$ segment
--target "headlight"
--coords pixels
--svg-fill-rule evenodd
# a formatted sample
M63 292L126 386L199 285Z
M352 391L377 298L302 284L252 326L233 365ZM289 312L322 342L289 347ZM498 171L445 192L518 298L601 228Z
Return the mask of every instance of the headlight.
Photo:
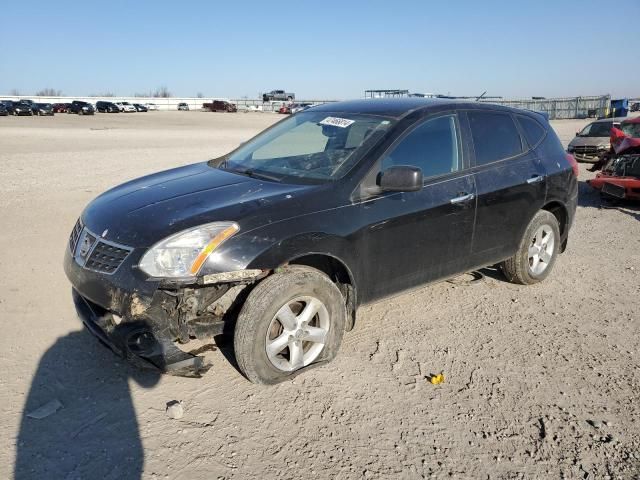
M600 145L599 144L598 149L603 150L608 150L610 149L610 145L608 144L604 145Z
M140 262L139 266L144 272L153 277L160 277L179 278L196 276L199 272L211 253L226 240L238 232L239 226L232 222L215 222L186 230L173 235L159 242L147 251Z
M572 146L568 146L567 150L570 154L571 153L576 149Z

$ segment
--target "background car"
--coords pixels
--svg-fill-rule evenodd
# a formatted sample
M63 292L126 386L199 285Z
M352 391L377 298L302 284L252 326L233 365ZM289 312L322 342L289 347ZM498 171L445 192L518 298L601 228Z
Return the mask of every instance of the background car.
M189 109L189 107L187 103L182 102L178 104L177 109L180 111L188 111Z
M148 110L151 111L155 111L159 110L159 108L156 104L152 103L146 103L145 105Z
M584 127L581 131L576 132L576 136L569 144L567 150L569 153L573 154L576 160L583 162L596 162L602 154L606 153L610 148L610 136L611 128L615 126L618 127L620 123L619 119L602 119L593 122Z
M135 112L137 111L135 107L131 104L128 102L116 102L115 105L117 105L120 111L121 112L125 112L130 113Z
M278 113L281 114L291 114L291 106L289 105L283 105L279 108Z
M48 103L34 103L32 107L32 111L34 115L45 116L53 116L54 114L52 104Z
M20 101L5 101L4 103L7 109L10 114L16 116L23 115L27 115L32 116L33 112L30 104L24 103Z
M115 104L113 102L103 101L98 101L96 104L96 109L98 112L105 113L119 113L120 111L119 107Z
M93 105L87 102L81 101L73 101L67 109L67 114L89 115L93 115L95 112Z
M133 105L137 112L147 112L148 110L149 109L145 106L141 104L136 104L138 103L134 104Z
M293 93L286 92L283 90L273 90L263 94L262 99L263 97L263 102L279 100L284 100L291 101L295 99L295 94Z
M7 109L5 105L3 105L5 104L0 102L0 116L8 116L9 114Z
M66 113L67 110L70 105L69 103L55 103L52 105L52 109L54 113Z
M229 101L223 100L214 100L209 103L203 103L203 108L209 110L213 112L228 112L232 113L237 112L237 106Z
M292 104L290 107L290 113L294 114L298 112L303 111L313 106L313 104L309 103L302 103L298 104Z

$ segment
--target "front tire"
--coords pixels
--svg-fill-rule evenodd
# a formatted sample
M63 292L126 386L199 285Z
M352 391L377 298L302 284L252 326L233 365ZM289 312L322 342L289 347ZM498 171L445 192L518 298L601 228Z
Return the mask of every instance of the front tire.
M246 300L238 317L234 334L234 351L239 368L251 382L261 384L273 384L283 380L297 371L314 363L330 361L335 357L340 346L345 329L346 311L344 298L334 283L323 273L313 268L304 266L290 266L264 280L254 288Z
M519 246L518 250L514 256L504 261L501 265L502 271L510 282L526 285L535 284L545 279L550 273L554 265L561 246L561 240L558 222L557 218L550 212L541 209L533 218L527 227Z

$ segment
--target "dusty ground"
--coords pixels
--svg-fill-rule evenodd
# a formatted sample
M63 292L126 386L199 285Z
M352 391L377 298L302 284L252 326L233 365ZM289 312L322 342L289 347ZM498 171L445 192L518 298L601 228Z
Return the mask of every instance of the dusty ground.
M323 478L640 478L640 328L640 210L632 207L601 209L599 198L582 182L580 202L567 253L560 257L549 280L528 288L507 284L499 274L490 272L484 282L472 285L444 283L422 288L362 309L356 330L348 335L334 363L269 389L249 384L219 350L211 353L215 368L201 380L143 375L118 360L82 329L76 317L61 264L69 233L83 206L105 188L143 174L220 155L279 118L268 114L207 114L193 111L85 117L58 115L54 118L0 118L0 314L3 330L0 340L0 478L139 478L196 479L227 478L299 478L310 474ZM64 407L41 421L26 416L28 412L57 399ZM167 401L182 400L186 415L180 420L169 419L164 412ZM554 122L565 144L584 121ZM443 371L447 382L436 387L427 382L426 376ZM582 169L581 181L591 176Z

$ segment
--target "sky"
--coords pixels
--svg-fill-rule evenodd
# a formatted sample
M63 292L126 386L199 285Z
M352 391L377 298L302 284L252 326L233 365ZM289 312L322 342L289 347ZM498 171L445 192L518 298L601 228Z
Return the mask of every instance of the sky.
M494 95L509 98L576 96L610 94L616 97L640 97L640 27L640 0L619 0L609 3L588 0L486 1L334 1L161 1L4 1L0 34L0 96L15 89L26 96L46 87L61 90L66 96L111 93L122 96L151 91L165 85L174 96L195 96L201 92L205 97L256 98L260 92L282 88L303 99L334 99L361 98L366 89L407 89L411 91L459 95Z

